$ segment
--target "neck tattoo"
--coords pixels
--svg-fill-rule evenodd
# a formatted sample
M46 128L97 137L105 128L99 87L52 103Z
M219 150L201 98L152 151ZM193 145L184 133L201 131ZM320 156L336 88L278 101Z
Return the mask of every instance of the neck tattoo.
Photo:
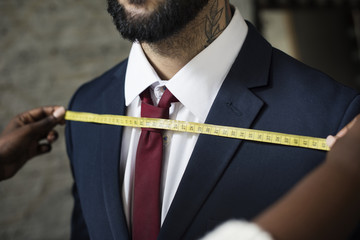
M223 7L219 7L219 1L215 0L212 5L209 13L206 17L205 22L205 34L207 39L206 41L205 48L211 44L224 30L229 23L231 19L231 17L229 11L228 12L229 6L229 2L225 0L225 3ZM225 14L225 24L220 24L223 22L221 22L224 12ZM220 25L225 25L223 26Z

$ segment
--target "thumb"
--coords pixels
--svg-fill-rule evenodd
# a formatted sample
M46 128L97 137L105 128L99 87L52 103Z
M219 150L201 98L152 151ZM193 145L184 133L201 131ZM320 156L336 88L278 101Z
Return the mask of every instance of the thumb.
M29 124L32 132L42 135L42 136L46 134L53 128L58 124L62 123L63 120L66 112L64 107L59 107L50 115L39 120L33 123Z

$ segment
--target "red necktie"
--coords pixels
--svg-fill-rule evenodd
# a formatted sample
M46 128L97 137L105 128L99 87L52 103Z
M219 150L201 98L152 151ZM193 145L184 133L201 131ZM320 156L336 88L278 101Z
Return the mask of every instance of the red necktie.
M162 130L158 129L142 128L136 155L134 192L133 213L132 238L134 240L155 240L159 234L160 228L160 186L161 172L163 153L163 143ZM169 119L169 109L172 102L178 101L167 88L166 89L157 107L154 106L151 97L149 87L140 96L142 101L141 104L141 117Z

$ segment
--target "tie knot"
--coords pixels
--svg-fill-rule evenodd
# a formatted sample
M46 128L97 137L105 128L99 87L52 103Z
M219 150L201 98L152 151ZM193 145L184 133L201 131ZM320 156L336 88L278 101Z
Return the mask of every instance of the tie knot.
M141 106L141 117L156 118L161 118L168 119L169 117L169 109L171 105L172 102L178 102L177 98L167 89L164 92L159 102L158 106L154 106L151 97L150 90L148 87L140 96L142 101Z
M158 107L165 108L170 108L171 104L171 103L176 102L178 102L178 100L166 87L166 89L163 94L159 102Z

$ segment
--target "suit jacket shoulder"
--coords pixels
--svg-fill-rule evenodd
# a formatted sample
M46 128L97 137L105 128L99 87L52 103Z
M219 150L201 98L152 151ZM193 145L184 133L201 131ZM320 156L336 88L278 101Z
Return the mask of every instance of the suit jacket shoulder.
M269 88L272 88L264 98L269 97L271 102L278 103L277 107L280 115L282 111L283 117L292 118L284 111L289 111L292 107L296 110L298 119L312 118L322 122L324 126L328 127L332 126L331 134L335 134L355 116L360 111L360 103L359 92L340 83L320 71L310 67L289 56L278 49L273 48L270 72L269 77ZM293 119L294 123L299 123L299 120ZM312 129L310 129L309 134L311 133Z
M110 89L113 89L117 87L120 95L124 93L122 92L123 88L124 80L127 64L127 58L98 77L80 86L73 96L71 100L69 105L69 109L76 111L88 111L92 112L94 109L98 109L95 106L100 98L104 97L103 94Z

